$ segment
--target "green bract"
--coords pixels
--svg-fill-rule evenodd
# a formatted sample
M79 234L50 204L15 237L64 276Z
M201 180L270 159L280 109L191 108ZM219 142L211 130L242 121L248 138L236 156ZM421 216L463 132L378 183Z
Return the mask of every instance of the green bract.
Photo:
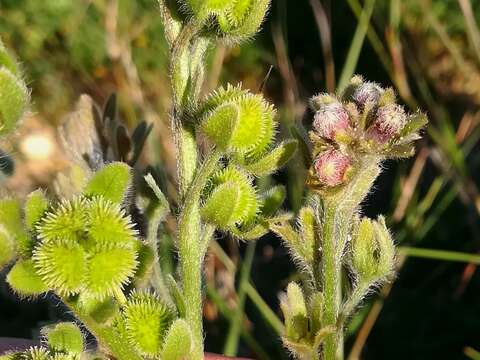
M71 323L59 323L54 326L42 329L42 333L47 337L47 342L50 349L54 351L69 353L79 354L83 351L84 347L84 340L83 335L79 328L75 324Z
M215 19L213 24L214 30L218 32L220 36L231 41L238 41L252 36L259 30L270 5L270 0L183 0L187 8L202 24L209 18Z
M48 286L37 273L31 260L19 260L11 269L7 276L7 281L14 291L20 296L24 297L37 296L49 290Z
M261 95L255 95L246 90L242 90L240 86L234 87L230 85L225 88L220 89L207 98L200 111L202 118L200 125L202 132L216 145L223 150L238 152L244 154L253 153L269 146L273 140L273 134L275 125L273 120L275 112L272 106L267 103Z
M255 189L252 185L252 180L243 172L233 167L228 167L217 174L213 177L212 181L214 188L202 208L201 213L204 220L213 223L219 228L226 230L230 229L237 225L251 221L254 219L258 211L258 203Z
M29 102L29 93L24 83L20 77L18 67L15 61L6 50L2 42L0 40L0 135L6 134L12 131L21 117L23 116Z

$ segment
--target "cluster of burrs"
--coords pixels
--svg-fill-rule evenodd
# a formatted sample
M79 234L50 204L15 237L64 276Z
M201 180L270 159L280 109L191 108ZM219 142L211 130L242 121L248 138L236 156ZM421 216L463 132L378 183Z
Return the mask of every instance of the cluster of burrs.
M283 188L278 187L263 194L258 194L253 182L254 178L271 174L279 169L291 158L296 148L296 141L285 141L275 147L273 146L277 125L274 108L260 95L256 95L238 87L230 86L217 91L206 99L199 108L197 115L200 120L198 125L199 131L205 135L226 158L226 165L213 175L204 193L204 206L202 206L201 215L206 222L213 223L217 228L228 231L234 235L244 239L259 237L269 230L265 223L281 204L284 196Z
M232 42L237 42L253 36L258 30L266 14L270 5L270 0L180 0L181 5L187 14L191 14L197 21L206 25L207 29L212 31L225 40Z
M315 112L313 124L313 131L309 134L313 145L313 155L314 159L310 173L309 184L313 187L320 190L338 187L346 183L354 174L363 158L371 157L373 161L380 161L387 158L403 158L412 156L414 152L414 141L420 139L419 132L427 122L426 117L420 113L409 115L401 105L397 104L394 91L390 88L384 89L375 83L363 81L362 77L356 76L352 80L344 92L339 96L327 94L321 94L312 98L311 107Z
M98 171L84 185L81 193L57 203L47 199L44 192L37 190L28 196L23 207L19 201L11 199L0 200L0 267L12 265L7 274L7 282L16 293L23 297L35 297L48 292L56 294L70 307L91 332L107 336L127 349L127 356L153 358L168 358L168 354L177 351L178 336L182 337L185 344L184 351L188 353L191 345L189 325L176 317L183 312L153 292L144 290L135 290L136 285L140 285L150 278L155 254L151 247L141 239L124 207L132 180L131 168L123 163L111 163ZM83 336L75 324L59 324L52 328L45 328L46 345L18 353L9 353L0 360L60 360L95 359L100 355L94 350L84 349Z

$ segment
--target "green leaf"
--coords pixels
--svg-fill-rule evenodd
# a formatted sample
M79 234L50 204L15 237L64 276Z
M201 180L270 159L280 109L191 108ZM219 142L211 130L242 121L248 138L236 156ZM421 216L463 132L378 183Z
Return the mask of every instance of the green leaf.
M299 149L305 164L308 168L313 161L312 156L312 145L308 139L308 135L303 127L297 127L293 126L290 128L290 132L293 138L297 140Z
M115 203L122 203L132 181L131 167L124 163L116 162L108 165L96 172L85 188L84 193L87 196L101 196Z
M0 226L0 270L14 259L16 255L15 243L13 239L6 230L3 226Z
M144 244L140 243L137 250L137 259L138 265L134 276L136 283L143 283L147 281L150 277L155 259L154 251L151 246Z
M7 69L13 74L18 76L19 74L19 69L17 64L13 57L5 47L2 41L0 39L0 67L3 66Z
M290 140L282 143L272 151L268 154L259 160L253 163L244 165L245 169L251 173L256 176L263 176L268 175L276 171L285 165L291 158L295 154L297 146L297 140Z
M260 200L261 204L260 209L262 217L269 217L275 215L276 213L283 203L286 197L286 189L284 185L280 185L272 188L262 195Z
M229 231L231 234L241 240L255 240L265 235L269 232L269 227L267 223L261 221L261 222L245 229L236 227L232 227Z
M12 268L8 274L6 280L7 282L17 294L24 297L35 296L39 295L48 291L49 288L35 270L32 260L19 260Z
M184 296L178 284L175 280L171 274L168 274L166 278L166 282L169 290L169 292L173 299L175 303L179 317L185 317L186 313L186 304Z
M223 150L230 148L233 136L239 122L239 109L234 103L229 103L219 107L208 114L202 123L201 128L204 134L218 147Z
M188 359L192 351L193 342L191 330L187 322L182 319L177 319L171 326L165 338L162 351L162 360L183 360Z
M50 328L42 328L42 334L46 335L49 348L54 351L70 353L77 354L81 354L84 348L84 340L83 335L79 328L75 324L67 322L59 323Z
M319 230L316 222L315 213L313 209L309 207L305 207L300 210L298 219L300 230L302 235L303 241L305 248L312 249L313 254L316 244L316 235Z
M48 201L43 191L39 189L28 195L24 208L25 214L25 223L28 230L30 231L34 230L34 225L42 218L46 211L48 207Z
M425 127L428 123L428 119L426 115L421 113L417 113L409 117L409 118L406 124L400 133L400 137L404 137L416 132L420 130Z
M6 134L12 131L15 127L18 121L23 115L29 102L29 93L23 82L16 77L8 70L4 67L0 67L0 135Z
M32 239L25 230L22 218L21 205L20 201L16 199L2 199L0 202L0 222L8 233L13 239L17 248L22 255L30 255L32 249L33 243Z

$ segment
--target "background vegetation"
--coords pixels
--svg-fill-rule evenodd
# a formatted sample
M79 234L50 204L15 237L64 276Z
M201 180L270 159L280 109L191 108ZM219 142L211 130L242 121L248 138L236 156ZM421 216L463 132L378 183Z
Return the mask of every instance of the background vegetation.
M317 92L341 88L353 73L395 88L402 102L413 110L420 108L429 114L431 123L414 159L406 162L389 163L364 207L369 216L386 213L400 246L399 273L395 283L367 302L350 326L346 350L351 359L479 359L480 337L480 276L476 266L480 263L480 196L478 190L480 174L480 1L476 0L273 0L271 12L261 34L246 46L230 48L218 47L212 51L205 91L215 88L218 83L242 81L247 88L262 89L277 105L285 133L289 125L301 121L310 126L305 100ZM80 94L88 93L101 105L112 91L118 93L122 118L130 129L141 119L156 124L142 162L158 166L167 174L173 174L173 149L169 137L170 92L167 79L166 48L156 2L152 0L0 0L0 36L22 61L34 102L32 113L15 136L1 146L15 162L15 172L4 171L2 187L23 195L39 186L50 187L54 173L69 165L57 145L54 128L73 107ZM211 249L205 273L207 301L205 312L207 350L268 359L285 359L278 336L282 326L278 319L278 294L296 274L285 250L272 234L261 239L257 245L236 243L227 238L219 238ZM54 298L18 302L2 282L0 296L0 336L36 337L39 327L64 315ZM303 196L303 174L294 160L289 167L268 181L287 184L289 193L285 208L297 210ZM162 241L163 267L172 270L175 260L167 234ZM174 231L174 224L169 224L166 233ZM176 179L166 176L166 182L172 184Z

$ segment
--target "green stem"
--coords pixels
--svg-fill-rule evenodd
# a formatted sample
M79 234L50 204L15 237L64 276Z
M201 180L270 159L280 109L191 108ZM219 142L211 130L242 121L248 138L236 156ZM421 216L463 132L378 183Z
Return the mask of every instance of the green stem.
M458 252L442 250L431 249L410 247L399 247L398 250L399 253L410 257L414 257L446 261L463 262L476 264L480 264L480 255L467 253Z
M327 196L323 197L322 234L322 258L321 265L316 262L315 266L321 266L321 274L324 298L324 326L337 328L336 333L327 336L323 350L323 360L332 360L343 359L343 327L337 327L342 303L341 281L342 277L342 263L344 253L355 212L371 188L380 171L378 164L379 158L366 156L361 162L356 173L345 188L333 196Z
M180 269L186 306L186 319L192 330L194 342L194 349L191 359L203 359L203 338L201 280L202 263L203 257L201 253L201 243L199 205L200 197L208 179L216 168L221 155L221 151L213 150L199 170L185 198L184 206L179 218L178 231L178 245L180 265Z
M323 291L325 301L324 304L324 322L325 326L336 326L341 300L341 291L340 287L341 281L341 263L337 257L337 241L335 233L336 205L325 202L323 225L322 253L323 257L322 267ZM328 335L325 341L324 352L324 360L330 360L337 359L337 351L339 343L338 335L339 331L336 333Z

